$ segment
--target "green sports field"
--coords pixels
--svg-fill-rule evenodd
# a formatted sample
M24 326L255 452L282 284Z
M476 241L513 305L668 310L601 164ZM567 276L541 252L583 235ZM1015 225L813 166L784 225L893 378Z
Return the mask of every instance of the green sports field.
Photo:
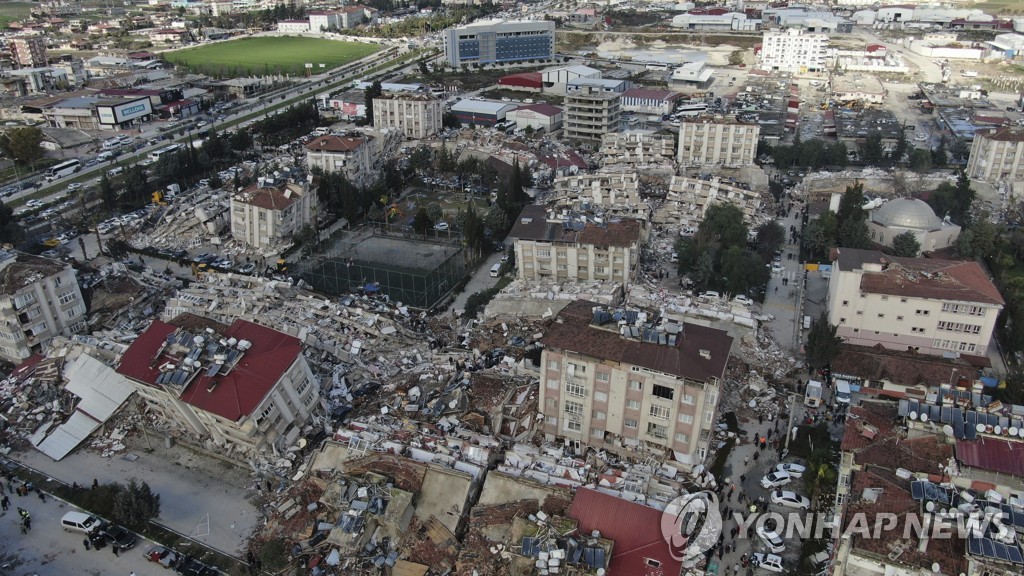
M372 44L338 41L315 38L287 37L261 37L235 40L171 52L164 54L165 59L173 63L186 66L193 72L219 77L273 74L306 74L305 63L313 63L313 74L340 66L378 51L379 47Z

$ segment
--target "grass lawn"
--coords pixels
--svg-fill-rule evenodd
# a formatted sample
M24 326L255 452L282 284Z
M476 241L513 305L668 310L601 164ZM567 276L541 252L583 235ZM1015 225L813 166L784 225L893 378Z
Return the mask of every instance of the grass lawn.
M4 28L12 22L17 21L29 16L31 8L37 5L29 2L18 2L0 1L0 27Z
M362 58L379 50L379 46L357 42L347 42L313 38L285 37L261 37L235 40L167 53L165 57L168 61L187 66L194 72L224 77L281 73L286 74L305 74L305 63L313 63L313 73L319 73Z

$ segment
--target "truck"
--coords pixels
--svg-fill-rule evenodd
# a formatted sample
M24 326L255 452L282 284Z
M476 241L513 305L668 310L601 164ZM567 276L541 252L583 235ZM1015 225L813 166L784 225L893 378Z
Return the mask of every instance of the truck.
M822 402L822 383L814 380L809 380L806 387L805 394L804 403L806 407L816 408L820 406Z

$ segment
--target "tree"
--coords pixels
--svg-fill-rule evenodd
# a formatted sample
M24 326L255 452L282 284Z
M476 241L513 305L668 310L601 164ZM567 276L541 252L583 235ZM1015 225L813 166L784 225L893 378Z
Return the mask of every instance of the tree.
M412 225L415 232L419 234L424 234L434 225L426 209L421 207L416 213Z
M43 138L43 132L38 127L22 127L6 130L0 137L0 147L10 158L23 165L31 165L42 157L44 151L40 145Z
M829 323L826 312L822 312L812 323L807 339L805 348L807 365L811 369L823 368L829 365L838 353L843 338L836 336L838 327Z
M427 207L427 213L432 223L436 223L444 220L444 214L443 210L440 205L435 203L431 204Z
M106 172L103 172L100 179L99 186L99 191L101 199L105 208L109 210L113 209L115 207L116 197L113 187Z
M743 221L743 215L739 208L732 204L714 204L707 209L704 220L700 224L698 228L698 235L716 242L724 249L734 246L742 247L746 245L748 234L747 226Z
M729 65L738 66L744 63L744 50L735 50L730 53L728 60Z
M844 142L836 142L828 146L826 150L827 162L828 165L839 167L841 168L846 167L849 161L848 150Z
M808 223L804 230L803 241L808 253L808 258L813 259L817 257L824 258L828 256L830 250L836 243L839 226L835 214L829 211Z
M972 251L975 258L987 258L993 255L997 250L999 238L998 231L995 225L988 221L986 213L977 217L970 226Z
M0 243L5 243L16 244L21 241L23 234L23 230L14 217L13 209L0 201Z
M383 92L380 80L375 80L370 86L366 88L364 100L366 117L368 124L372 126L374 124L373 115L373 99L379 97Z
M839 226L836 243L839 247L862 249L866 248L870 246L869 233L865 217L858 219L848 219L842 222Z
M912 148L909 157L909 165L912 170L919 173L924 173L931 169L932 161L932 154L929 150L925 149Z
M863 191L863 183L858 181L854 184L847 187L841 199L836 217L840 224L844 223L850 220L863 220L866 216L863 207L865 203L865 199Z
M775 252L779 250L785 242L786 236L786 232L782 225L772 219L758 227L756 234L756 238L757 252L765 262L769 262L772 258Z
M977 195L971 186L970 180L964 169L961 169L958 173L955 188L955 204L957 213L962 224L969 225L972 220L971 207Z
M945 166L948 162L948 157L946 149L946 138L944 134L940 139L938 146L931 151L932 160L932 164L936 166Z
M896 256L905 257L915 257L921 252L921 247L919 242L913 232L909 231L897 235L893 239L893 250Z
M418 62L418 66L420 73L424 76L429 76L430 72L425 59L420 59Z
M972 259L975 257L974 249L973 234L970 229L963 229L958 236L953 245L954 254L959 258Z
M889 156L890 162L894 165L900 164L903 160L908 150L909 144L907 139L905 130L901 129L898 134L895 145Z
M136 531L140 531L147 527L148 522L160 514L160 496L153 493L149 485L145 482L133 478L114 496L113 503L112 519L116 522Z
M868 135L862 148L860 156L864 163L869 166L876 166L880 165L884 155L882 144L882 138L880 133L876 131Z
M509 217L505 211L495 203L484 216L483 222L487 230L491 231L493 236L500 236L508 229L510 221Z

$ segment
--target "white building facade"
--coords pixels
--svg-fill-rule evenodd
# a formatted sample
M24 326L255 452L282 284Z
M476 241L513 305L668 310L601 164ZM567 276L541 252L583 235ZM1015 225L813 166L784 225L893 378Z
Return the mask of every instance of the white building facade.
M314 225L318 204L316 192L310 190L308 183L295 183L290 182L283 184L255 184L231 197L231 229L233 238L259 248L279 247L290 243L293 237L306 225Z
M799 73L821 71L828 68L828 56L829 38L827 34L819 33L809 33L799 29L789 29L781 31L768 31L764 33L760 57L760 68L768 70Z
M86 329L86 308L74 270L68 263L23 253L0 250L0 357L10 362L17 364L40 350L44 342L56 335L70 336Z
M415 92L385 92L379 97L373 99L373 114L374 126L378 128L395 128L401 130L409 139L419 139L428 137L438 132L442 124L441 101L430 94Z
M681 122L679 132L678 161L683 166L719 165L732 167L741 166L748 166L753 164L760 132L760 127L754 124L744 124L728 119L723 120L700 117L696 119Z

